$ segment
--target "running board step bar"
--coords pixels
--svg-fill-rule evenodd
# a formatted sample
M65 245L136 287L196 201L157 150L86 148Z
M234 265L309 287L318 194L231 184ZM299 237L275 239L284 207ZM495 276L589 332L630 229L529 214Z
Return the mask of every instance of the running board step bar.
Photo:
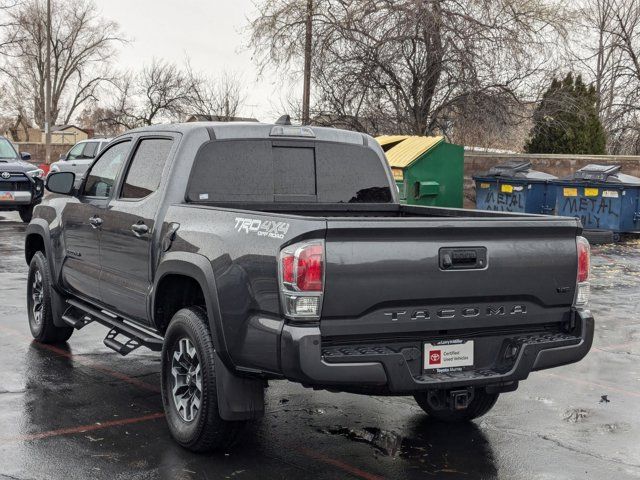
M70 326L79 331L94 320L90 316L85 314L74 307L70 306L65 312L62 317L62 320Z
M126 323L123 318L109 315L95 308L76 300L67 300L68 307L62 318L64 322L77 329L80 329L94 321L111 328L104 341L105 346L124 356L130 353L134 350L142 346L146 347L153 351L161 351L163 343L162 339L154 336L130 323ZM115 337L124 337L124 342Z

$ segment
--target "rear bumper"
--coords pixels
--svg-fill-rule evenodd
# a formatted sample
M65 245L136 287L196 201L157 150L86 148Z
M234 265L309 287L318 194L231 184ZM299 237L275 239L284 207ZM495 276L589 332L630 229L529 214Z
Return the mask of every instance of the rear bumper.
M422 350L414 347L398 347L379 345L340 346L323 348L319 328L285 325L282 332L281 363L283 374L290 380L314 387L350 391L366 390L403 394L432 389L446 389L467 386L490 386L498 388L526 379L530 372L572 363L581 360L591 348L594 331L594 319L589 311L575 311L575 326L571 333L553 333L517 334L494 339L493 345L502 345L491 352L482 352L495 360L491 365L479 369L450 373L422 373ZM517 346L517 353L507 361L503 358L504 348Z

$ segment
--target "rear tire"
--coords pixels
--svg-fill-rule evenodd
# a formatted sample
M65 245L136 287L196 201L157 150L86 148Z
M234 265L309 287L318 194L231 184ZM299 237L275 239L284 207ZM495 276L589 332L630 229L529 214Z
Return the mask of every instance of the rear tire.
M474 393L474 397L466 409L458 410L452 410L447 408L441 409L435 409L429 404L428 397L428 392L421 392L414 395L414 397L419 406L431 417L437 420L445 422L460 422L469 421L482 416L489 412L493 407L497 401L499 393L489 394L484 390L476 389Z
M22 207L19 209L19 213L21 220L25 223L29 223L31 220L33 215L34 205L30 205L26 207Z
M33 257L30 263L28 276L27 295L29 326L34 339L43 343L65 343L71 336L74 329L70 327L57 327L54 323L52 307L52 287L51 276L47 260L43 253L39 251Z
M199 308L186 308L177 312L172 319L165 335L162 353L162 399L168 425L173 438L183 447L194 452L203 452L227 449L233 445L247 422L225 421L219 415L214 357L215 351L210 333L206 314Z

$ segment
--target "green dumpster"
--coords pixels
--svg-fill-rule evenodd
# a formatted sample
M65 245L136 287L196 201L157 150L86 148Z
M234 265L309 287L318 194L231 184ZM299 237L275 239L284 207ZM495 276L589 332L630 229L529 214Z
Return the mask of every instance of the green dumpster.
M377 139L385 152L399 190L401 202L413 205L435 206L461 208L463 204L463 186L464 150L461 146L445 142L443 137L396 136L380 136Z

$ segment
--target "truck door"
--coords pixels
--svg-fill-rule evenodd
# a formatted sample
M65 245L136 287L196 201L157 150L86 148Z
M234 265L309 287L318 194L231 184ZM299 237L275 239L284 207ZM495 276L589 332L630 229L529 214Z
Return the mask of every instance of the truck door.
M101 268L100 261L100 244L102 217L105 208L112 194L113 187L129 153L131 141L125 140L114 145L104 152L90 171L86 182L81 189L77 202L69 202L65 207L62 213L63 232L65 251L65 257L62 269L62 279L66 287L77 294L91 300L101 301L99 282Z
M117 312L121 312L134 319L146 323L148 322L147 303L151 284L153 249L161 240L154 239L156 231L155 220L161 200L159 188L163 180L168 157L174 144L174 136L155 136L153 137L141 137L134 148L134 153L125 171L124 179L118 192L110 201L104 215L101 242L101 293L104 304Z

